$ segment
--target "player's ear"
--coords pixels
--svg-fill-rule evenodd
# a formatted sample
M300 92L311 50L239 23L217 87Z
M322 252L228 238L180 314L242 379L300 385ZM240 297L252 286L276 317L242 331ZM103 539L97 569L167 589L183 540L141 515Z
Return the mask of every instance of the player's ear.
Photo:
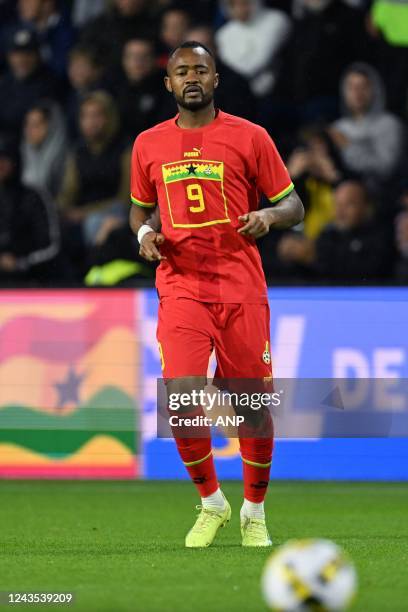
M214 80L214 88L216 89L218 87L219 83L219 74L217 73L215 73Z
M167 76L165 76L164 79L165 88L166 88L168 92L172 93L173 90L172 89L170 78Z

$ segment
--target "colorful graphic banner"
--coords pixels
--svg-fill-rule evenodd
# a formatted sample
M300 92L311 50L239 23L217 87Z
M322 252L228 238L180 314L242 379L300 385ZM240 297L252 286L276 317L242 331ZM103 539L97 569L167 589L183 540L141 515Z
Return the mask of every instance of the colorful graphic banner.
M137 432L138 428L138 344L134 326L137 317L138 295L133 291L26 291L0 292L0 477L101 478L132 478L138 475L139 468Z
M388 288L284 288L270 290L272 358L275 377L283 379L399 379L403 382L408 379L408 290ZM272 478L305 479L383 479L408 480L408 445L406 439L350 438L335 439L326 437L325 421L321 420L316 436L293 439L280 439L276 441L272 469ZM157 310L157 297L154 291L143 293L140 307L143 320L143 369L144 391L143 441L144 475L149 478L187 478L187 473L179 458L173 441L156 437L156 379L161 376L160 361L155 338ZM213 441L219 479L240 478L242 471L238 439L226 439L219 430ZM390 385L385 389L391 405L401 405L401 389L407 388L402 384ZM377 410L372 400L372 385L365 385L361 402L369 402L371 410ZM404 409L408 410L408 397Z
M155 290L92 290L30 291L0 292L0 478L185 478L187 474L178 456L173 439L157 439L157 378L161 377L160 356L156 342L157 296ZM338 289L270 289L272 355L275 376L288 379L309 378L408 379L408 289ZM315 438L276 440L272 472L272 478L408 480L408 445L405 439L320 439L325 433L322 429ZM240 478L242 469L238 438L227 439L219 431L213 441L219 479ZM400 387L389 386L387 390L396 402ZM213 361L209 367L210 374L214 369ZM369 395L363 401L372 402Z

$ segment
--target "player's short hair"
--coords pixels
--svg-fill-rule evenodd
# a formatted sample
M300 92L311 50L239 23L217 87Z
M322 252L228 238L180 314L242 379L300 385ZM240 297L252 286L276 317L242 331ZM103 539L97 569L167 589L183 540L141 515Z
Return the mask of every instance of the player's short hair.
M183 49L190 48L194 49L195 48L201 48L205 50L215 62L215 57L212 51L204 44L197 41L196 41L190 40L192 41L186 41L181 44L175 48L171 51L168 59L170 60L178 50Z

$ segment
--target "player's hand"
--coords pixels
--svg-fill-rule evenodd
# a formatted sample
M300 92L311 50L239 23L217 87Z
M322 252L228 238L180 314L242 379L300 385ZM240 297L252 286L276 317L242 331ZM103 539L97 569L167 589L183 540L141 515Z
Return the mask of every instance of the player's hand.
M330 137L333 142L338 148L342 149L346 147L350 144L350 142L349 138L335 128L330 128L327 130Z
M302 149L298 149L300 150L295 150L289 158L287 164L288 171L291 177L294 179L302 175L308 171L311 159L310 151Z
M238 229L238 233L243 235L252 237L257 239L269 233L269 222L265 214L261 211L252 211L252 212L239 216L238 219L245 225Z
M152 262L166 260L167 258L161 255L159 248L164 242L165 238L163 234L154 232L148 232L142 239L139 251L139 255L148 261Z

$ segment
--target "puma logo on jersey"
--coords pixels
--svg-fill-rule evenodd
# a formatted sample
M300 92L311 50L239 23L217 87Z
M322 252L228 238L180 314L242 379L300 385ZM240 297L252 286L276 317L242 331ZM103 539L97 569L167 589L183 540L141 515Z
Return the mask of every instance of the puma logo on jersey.
M196 148L194 147L192 151L186 152L184 152L184 157L191 158L196 158L201 156L202 152L202 148Z

